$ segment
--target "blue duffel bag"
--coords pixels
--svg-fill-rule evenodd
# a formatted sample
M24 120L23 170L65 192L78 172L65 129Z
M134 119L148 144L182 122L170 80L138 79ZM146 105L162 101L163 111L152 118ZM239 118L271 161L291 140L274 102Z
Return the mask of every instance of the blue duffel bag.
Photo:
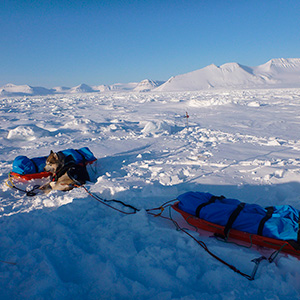
M17 156L14 160L13 165L12 172L17 173L21 175L39 173L44 171L44 167L45 167L47 156L43 157L39 157L30 159L28 157L24 156Z
M288 205L273 206L264 208L256 204L247 204L235 199L228 199L223 196L218 197L209 193L197 192L188 192L176 197L179 201L178 208L190 214L206 221L220 225L225 227L224 234L226 236L231 228L241 231L249 233L277 239L289 241L290 240L298 242L299 222L299 211Z

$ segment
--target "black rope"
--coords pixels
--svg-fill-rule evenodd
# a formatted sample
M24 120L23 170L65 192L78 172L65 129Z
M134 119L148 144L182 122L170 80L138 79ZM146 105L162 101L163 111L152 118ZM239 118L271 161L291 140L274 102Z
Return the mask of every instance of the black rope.
M96 196L98 199L107 203L111 202L118 203L124 206L124 207L128 207L132 209L133 211L134 209L135 214L138 210L139 211L141 210L131 205L125 203L119 200L113 199L107 200L100 197Z
M13 188L24 193L28 196L32 197L38 194L39 193L34 191L38 189L40 188L40 185L34 185L32 189L28 191L26 190L24 190L15 186L16 185L12 185L12 189Z
M171 210L170 208L169 214L169 218L166 218L173 222L176 228L189 236L211 256L235 272L242 276L251 281L255 279L255 277L258 267L262 260L266 259L262 257L254 259L250 262L255 262L255 265L251 274L252 275L249 275L241 271L234 266L228 263L209 250L206 244L202 241L197 239L187 231L188 230L183 228L172 218L171 214Z
M256 258L250 261L255 263L255 265L251 274L251 275L245 273L241 271L234 266L228 263L218 256L209 250L206 244L202 241L197 239L187 231L188 230L183 228L171 217L171 210L172 204L169 203L176 201L178 199L174 199L164 203L160 207L151 209L146 209L146 212L151 215L172 221L176 228L178 230L183 232L189 236L211 256L235 272L242 276L251 281L254 280L260 263L264 260L269 260L270 264L272 262L281 250L275 251L275 257L271 258L274 254L271 255L269 259L263 256ZM138 211L141 211L138 209L133 206L116 199L106 200L100 197L89 192L86 187L82 186L88 194L98 201L108 206L113 209L125 214L134 214ZM104 202L115 202L124 205L125 207L129 207L134 210L134 212L128 213L111 206ZM161 214L166 207L169 207L169 217L162 216ZM152 210L161 210L161 213L157 214L153 213Z
M119 200L114 199L108 200L102 198L97 195L94 194L89 191L85 186L81 185L75 185L75 187L81 187L93 198L99 202L115 210L124 214L135 214L135 213L140 210L131 205L125 203ZM110 202L115 202L123 205L123 206L131 208L134 211L132 212L126 212L120 209L114 207L108 204Z

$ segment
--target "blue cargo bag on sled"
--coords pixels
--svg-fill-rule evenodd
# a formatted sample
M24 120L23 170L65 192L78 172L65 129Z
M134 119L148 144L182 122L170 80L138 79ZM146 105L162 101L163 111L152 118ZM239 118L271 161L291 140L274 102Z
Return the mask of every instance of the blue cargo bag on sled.
M220 225L225 227L224 234L226 237L231 228L248 233L286 241L290 243L292 246L300 249L299 236L299 211L288 205L273 206L264 208L256 204L247 204L235 199L228 199L223 196L218 197L209 193L197 192L188 192L177 197L179 201L178 208L190 214L206 221Z
M44 171L44 167L45 167L47 156L43 157L39 157L30 159L26 156L18 156L14 159L12 172L23 175L28 174L39 173Z

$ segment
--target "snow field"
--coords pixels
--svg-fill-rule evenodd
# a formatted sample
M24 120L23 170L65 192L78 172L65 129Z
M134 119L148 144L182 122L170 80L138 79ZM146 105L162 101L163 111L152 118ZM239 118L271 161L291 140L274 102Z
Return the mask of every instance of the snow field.
M1 99L0 160L1 167L0 214L0 260L16 262L16 265L0 264L2 284L0 291L1 299L224 299L298 299L300 294L300 261L292 256L280 254L272 264L263 261L253 282L244 279L209 256L195 242L176 230L172 222L147 215L144 209L156 207L186 191L205 191L264 206L290 204L299 209L300 187L299 128L300 89L278 89L274 90L250 90L167 93L107 93L8 98ZM87 195L83 189L75 189L69 192L52 192L48 195L40 194L32 198L7 187L5 181L17 154L32 157L48 155L51 150L57 151L69 148L78 148L88 146L98 159L96 182L85 185L90 191L106 199L116 198L142 209L136 215L123 215L102 205ZM203 233L192 232L194 236L204 241L210 250L248 274L253 270L252 258L273 253L267 249L248 249L220 242ZM183 226L187 225L176 212L171 215ZM187 111L189 115L188 126L184 117Z

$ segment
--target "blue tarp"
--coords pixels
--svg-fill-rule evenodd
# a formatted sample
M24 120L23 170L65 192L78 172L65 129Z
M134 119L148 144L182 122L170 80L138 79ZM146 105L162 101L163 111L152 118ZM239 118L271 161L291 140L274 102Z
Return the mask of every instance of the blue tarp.
M21 175L39 173L44 171L44 169L46 162L47 156L42 157L38 157L30 159L28 157L24 156L17 156L14 161L12 171ZM89 149L88 147L84 147L77 150L73 149L69 149L61 151L66 157L70 155L72 155L73 159L74 159L76 164L83 162L83 155L84 157L86 162L90 162L96 160L95 156L93 154Z
M262 232L262 235L267 237L284 240L298 240L299 220L299 211L288 205L283 205L281 206L273 206L273 212L269 219L265 221ZM214 202L202 206L198 218L223 226L226 226L229 219L232 214L241 202L239 200L233 199L221 198L217 197ZM234 229L253 234L258 234L259 226L263 218L266 217L268 209L255 204L246 204L240 212L232 225ZM192 215L196 216L196 211L199 206L208 202L214 196L210 193L196 192L188 192L177 197L179 201L178 208Z

